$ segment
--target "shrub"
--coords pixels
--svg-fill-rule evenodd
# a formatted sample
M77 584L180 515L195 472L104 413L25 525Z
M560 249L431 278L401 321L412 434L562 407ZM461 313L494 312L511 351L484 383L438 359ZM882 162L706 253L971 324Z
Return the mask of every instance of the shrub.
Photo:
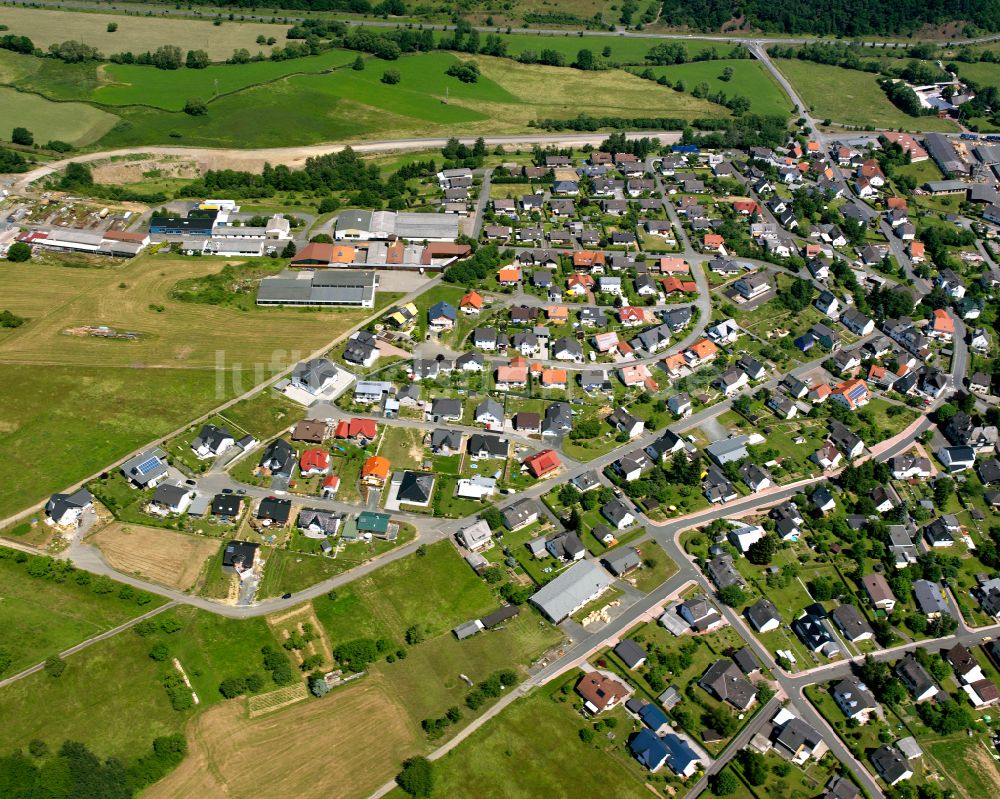
M383 84L394 85L399 83L401 79L401 75L398 70L390 69L385 71L380 79Z
M403 768L396 778L396 782L404 792L415 797L428 797L432 793L434 781L434 766L427 758L417 756L404 761Z

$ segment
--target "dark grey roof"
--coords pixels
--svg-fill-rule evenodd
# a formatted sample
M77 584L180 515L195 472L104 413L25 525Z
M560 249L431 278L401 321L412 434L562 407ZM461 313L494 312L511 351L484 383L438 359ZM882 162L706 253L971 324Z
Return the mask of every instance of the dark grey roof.
M399 501L423 504L429 501L433 492L435 478L433 474L421 473L410 471L404 471L397 495Z

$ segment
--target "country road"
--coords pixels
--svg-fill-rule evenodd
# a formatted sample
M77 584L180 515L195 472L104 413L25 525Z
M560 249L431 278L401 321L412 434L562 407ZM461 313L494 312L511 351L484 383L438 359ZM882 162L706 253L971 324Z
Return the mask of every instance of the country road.
M19 175L13 187L15 191L25 191L31 183L65 168L68 163L91 162L134 155L163 155L187 157L195 159L211 159L217 166L228 161L246 168L253 164L261 166L266 162L275 165L300 166L309 158L335 153L350 148L359 153L369 154L436 149L443 148L449 139L441 137L430 137L352 142L341 142L278 148L246 149L170 146L159 145L139 146L91 152L48 162L43 166ZM487 147L540 145L562 147L581 147L588 144L596 146L607 138L608 133L525 134L483 137ZM637 131L627 133L627 138L657 137L666 145L680 140L680 132L658 131ZM458 136L460 141L470 145L474 143L477 136Z

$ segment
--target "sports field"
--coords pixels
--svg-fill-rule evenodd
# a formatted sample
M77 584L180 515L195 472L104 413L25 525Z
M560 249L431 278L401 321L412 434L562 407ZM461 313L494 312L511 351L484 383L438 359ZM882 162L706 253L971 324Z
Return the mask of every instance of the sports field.
M0 108L4 109L0 119L0 140L10 141L13 127L25 127L34 134L36 143L43 144L54 139L64 141L77 146L83 146L94 142L110 130L118 121L118 117L89 104L74 102L60 103L7 87L0 87Z
M11 34L28 36L36 46L45 49L51 44L74 39L96 47L105 55L128 51L135 53L154 50L161 45L178 45L182 50L203 49L213 61L224 61L237 49L244 48L255 54L259 51L270 53L271 46L256 44L256 37L275 38L277 46L284 46L288 25L227 21L218 26L209 21L130 15L92 13L5 6L0 9L0 23L8 26ZM108 32L107 27L112 21L118 25L117 32Z
M653 67L652 71L658 76L665 75L673 84L682 80L688 93L699 83L707 83L712 94L721 91L729 96L742 95L751 100L751 113L764 115L788 116L791 112L791 104L784 92L768 71L757 60L741 59L728 59L724 60L694 62L666 67ZM733 69L733 77L728 81L723 81L720 76L727 67Z
M190 535L159 528L116 522L109 525L88 539L89 543L96 545L109 563L120 572L135 575L169 587L184 590L196 587L206 562L215 555L221 545L219 540Z
M0 336L0 404L5 409L0 424L0 517L20 509L95 472L135 448L243 392L332 339L367 316L361 309L313 313L274 309L242 311L233 308L177 302L168 297L176 281L222 268L222 260L143 256L113 269L75 269L36 263L8 264L4 271L4 307L30 320L23 327ZM69 326L100 324L141 333L141 339L130 342L64 335ZM40 457L40 451L58 442L60 457Z
M876 76L869 73L795 59L774 59L776 64L817 118L830 118L834 123L882 128L900 128L913 131L956 131L954 123L934 117L911 117L895 107L876 83Z

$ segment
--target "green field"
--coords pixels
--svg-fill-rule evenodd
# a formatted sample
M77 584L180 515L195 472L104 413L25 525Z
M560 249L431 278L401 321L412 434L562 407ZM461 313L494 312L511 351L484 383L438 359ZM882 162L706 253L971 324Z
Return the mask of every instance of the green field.
M509 707L487 726L479 730L436 764L433 799L461 796L474 796L478 799L507 799L537 797L564 799L580 797L615 797L619 799L641 799L652 795L637 777L637 772L625 763L627 755L620 748L629 729L616 729L615 753L604 751L604 746L586 745L578 738L585 721L574 711L571 699L561 703L562 695L552 688L539 690ZM390 796L394 799L403 799L404 793L397 788ZM556 756L539 756L539 752L560 753Z
M540 52L544 49L554 50L565 56L568 62L572 62L582 48L586 48L610 62L625 65L646 64L645 56L658 42L654 39L645 39L636 37L598 36L581 37L575 34L558 35L515 33L511 34L501 34L501 39L507 44L507 53L516 57L525 51ZM690 59L705 51L714 49L719 56L723 57L729 54L734 46L724 41L717 42L672 40L669 44L681 44ZM610 55L603 55L605 48L610 48Z
M179 621L182 629L169 635L161 631L144 638L129 630L67 659L65 672L56 680L42 671L0 690L0 714L5 719L3 752L23 747L32 739L42 739L54 750L66 739L84 742L102 757L115 756L126 759L145 753L155 736L183 731L186 720L199 710L173 711L158 677L170 668L149 658L151 646L161 640L183 665L204 708L222 700L217 688L222 679L261 671L259 647L275 641L263 619L236 621L184 607L154 617L157 622L168 617Z
M390 62L368 59L365 71L345 69L322 73L352 60L355 54L335 51L292 61L213 66L203 70L162 71L151 67L129 65L65 64L56 60L0 51L0 83L59 100L84 100L106 104L122 119L99 141L106 148L157 143L226 147L292 146L326 141L455 133L456 124L467 134L527 131L529 122L541 118L570 118L582 113L640 118L655 107L657 115L685 118L729 116L721 107L614 70L595 72L521 64L511 60L474 56L483 73L474 85L444 74L460 57L446 52L415 54ZM189 97L209 100L208 115L195 117L179 111ZM400 72L400 84L384 85L380 79L387 68ZM61 125L77 124L69 114L56 121ZM38 140L51 138L47 130L34 130ZM749 62L739 62L740 69L748 70Z
M197 98L207 101L218 96L230 94L251 86L268 83L298 73L319 73L345 66L354 60L358 53L343 50L328 50L320 55L283 61L265 61L239 65L217 65L198 70L186 69L171 71L136 65L108 64L101 67L101 75L106 82L93 93L93 101L105 105L144 105L172 111L180 111L188 98Z
M79 585L73 577L63 582L31 577L27 572L28 563L16 563L12 550L0 549L0 650L5 650L11 663L0 673L0 677L8 676L37 663L86 639L125 622L162 604L163 600L158 597L152 598L147 604L138 605L134 598L124 599L118 597L119 584L112 584L113 592L97 594L90 585Z
M34 263L7 266L4 273L4 307L31 320L18 330L0 334L2 420L0 424L0 516L19 510L98 471L134 449L242 393L285 366L290 353L313 351L368 315L367 311L342 311L320 314L256 309L246 312L232 308L180 302L168 297L177 280L221 268L222 262L214 259L172 259L154 255L137 258L117 268L77 269ZM263 433L290 424L292 411L275 399L263 398L237 407L235 423L247 427L258 423ZM133 343L62 334L69 325L101 324L140 332L143 338ZM59 456L39 456L44 447L53 447ZM224 369L216 371L219 357L224 358Z
M818 118L829 118L835 123L858 126L872 126L882 128L900 128L916 131L956 131L953 123L933 117L911 117L895 107L876 83L876 76L869 73L794 59L776 59L775 63L792 84L802 99Z
M695 62L667 67L653 67L652 70L658 77L664 75L673 83L683 81L689 93L697 84L704 82L709 85L711 93L722 91L728 96L743 95L751 101L751 112L762 115L788 116L791 112L791 104L784 92L767 70L757 60L739 59ZM726 67L733 69L733 78L727 82L719 78Z
M91 105L74 102L61 103L52 101L36 95L18 91L12 88L0 87L0 105L4 110L0 127L0 140L10 140L12 128L20 126L33 132L37 143L42 144L54 138L78 146L90 144L108 132L119 121L116 116Z

